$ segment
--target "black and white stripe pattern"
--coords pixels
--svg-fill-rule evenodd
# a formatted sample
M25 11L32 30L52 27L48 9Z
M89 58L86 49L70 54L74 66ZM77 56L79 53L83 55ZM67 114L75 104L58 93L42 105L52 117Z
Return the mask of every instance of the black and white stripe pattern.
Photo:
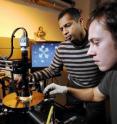
M99 80L100 72L98 68L94 63L91 57L87 55L87 52L89 47L89 43L86 44L85 48L79 48L69 41L66 41L61 43L56 51L54 58L50 67L45 69L41 71L36 72L33 74L34 78L36 81L44 79L46 79L50 78L54 76L59 72L61 67L64 66L66 69L68 73L71 78L73 83L77 86L85 87L89 87L97 85L99 82Z

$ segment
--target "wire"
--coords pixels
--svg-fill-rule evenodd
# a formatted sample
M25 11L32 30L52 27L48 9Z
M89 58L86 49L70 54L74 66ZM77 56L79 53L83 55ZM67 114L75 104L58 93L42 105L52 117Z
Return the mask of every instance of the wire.
M26 29L22 27L18 27L20 28L16 28L13 32L11 38L11 50L10 54L7 58L8 61L9 57L10 59L13 53L14 48L13 43L13 39L16 37L14 36L16 32L20 29L21 29L25 32L25 36L28 37L28 35Z
M53 113L54 106L52 105L51 107L48 115L46 124L49 124L51 118Z

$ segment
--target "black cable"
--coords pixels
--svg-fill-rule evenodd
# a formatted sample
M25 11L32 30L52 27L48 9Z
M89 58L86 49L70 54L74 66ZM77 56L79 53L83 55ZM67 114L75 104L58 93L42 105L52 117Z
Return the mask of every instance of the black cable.
M11 50L10 55L6 58L7 60L10 59L13 53L14 48L13 43L13 41L15 37L15 33L20 29L21 29L25 32L25 36L28 37L28 35L26 29L22 27L18 27L20 28L16 28L13 32L11 36Z

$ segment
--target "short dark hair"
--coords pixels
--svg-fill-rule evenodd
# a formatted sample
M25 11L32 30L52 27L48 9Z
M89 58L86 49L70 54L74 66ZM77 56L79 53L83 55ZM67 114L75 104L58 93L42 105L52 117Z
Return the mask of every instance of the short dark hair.
M59 14L58 19L59 21L65 14L69 14L76 22L78 20L81 15L81 10L77 9L72 7L73 8L68 8L64 10Z
M117 2L106 2L104 3L103 3L100 5L91 13L89 21L88 26L90 26L91 22L96 19L97 20L100 22L100 21L104 20L105 27L106 27L108 31L110 31L112 36L115 41L117 41Z

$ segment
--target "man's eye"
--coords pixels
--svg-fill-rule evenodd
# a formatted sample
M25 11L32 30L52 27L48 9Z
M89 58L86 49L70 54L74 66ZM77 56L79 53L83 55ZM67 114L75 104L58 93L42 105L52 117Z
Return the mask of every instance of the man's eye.
M97 46L99 46L99 42L95 42L93 43Z
M72 25L70 24L66 24L65 27L70 27Z

